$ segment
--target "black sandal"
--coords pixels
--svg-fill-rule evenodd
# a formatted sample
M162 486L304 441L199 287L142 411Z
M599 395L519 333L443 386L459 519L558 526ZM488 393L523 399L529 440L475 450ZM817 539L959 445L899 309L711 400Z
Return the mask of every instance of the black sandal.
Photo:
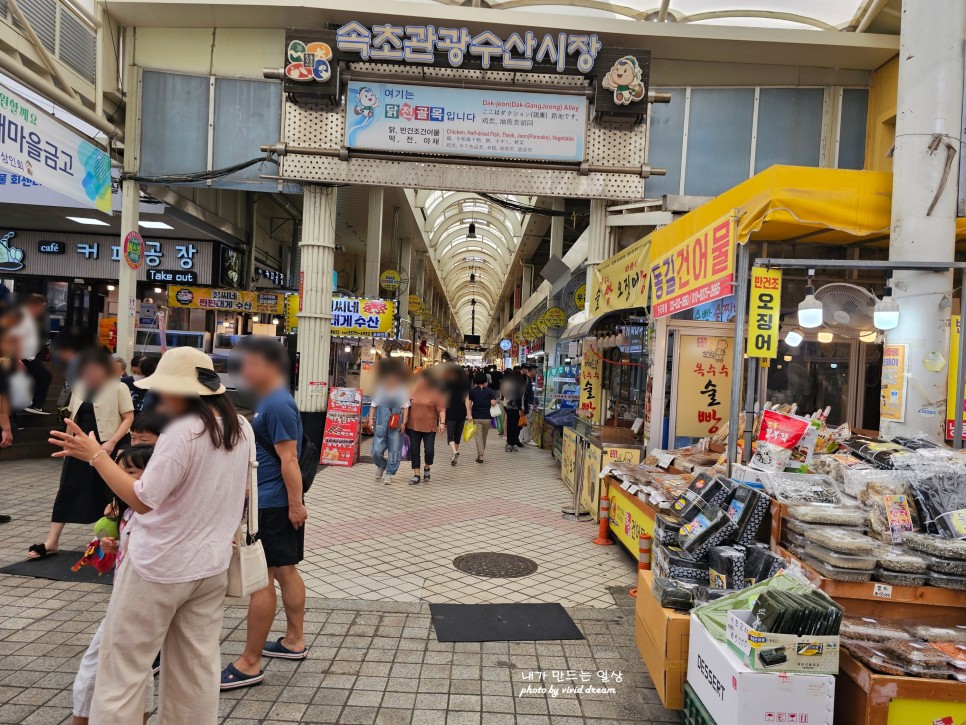
M481 456L477 456L476 461L478 463L482 463L483 461L483 457Z
M45 543L31 545L28 549L28 560L40 560L57 554L58 550L50 551L47 550ZM30 553L37 554L37 556L29 556Z

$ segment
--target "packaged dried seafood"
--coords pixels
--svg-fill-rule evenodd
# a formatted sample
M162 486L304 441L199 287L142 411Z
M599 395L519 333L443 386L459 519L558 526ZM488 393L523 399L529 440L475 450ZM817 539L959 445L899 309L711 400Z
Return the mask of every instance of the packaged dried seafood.
M945 559L953 559L966 560L966 540L952 539L921 533L911 533L903 535L903 543L907 546L918 551Z
M709 584L712 589L734 589L743 587L745 575L745 560L746 556L744 548L735 546L718 546L711 549L709 553Z
M752 543L757 540L757 535L763 521L770 511L771 499L763 492L743 484L739 484L733 491L725 509L728 516L738 529L736 541L744 545Z
M762 546L746 546L745 575L744 585L749 586L773 576L786 567L785 561L766 547Z
M730 497L735 485L731 480L720 476L715 477L702 473L697 475L685 491L672 505L672 512L684 520L689 521L706 506L723 507Z
M845 639L844 635L841 643L843 648L847 650L853 657L872 669L883 674L902 676L907 676L907 669L891 661L874 646L866 642L861 642Z
M876 542L864 535L847 529L828 527L816 527L806 531L804 535L807 540L836 552L852 555L874 557L876 546Z
M960 644L953 642L930 642L931 646L941 652L946 658L947 663L955 668L966 669L966 645Z
M899 623L886 619L882 619L852 615L845 615L842 620L840 634L843 639L858 640L866 642L887 642L895 640L913 639L913 635L905 630Z
M903 666L935 670L948 670L946 655L924 641L910 639L890 642L880 645L881 651L885 654L892 657Z
M817 504L810 505L789 505L787 511L789 517L812 524L854 527L866 526L867 518L866 512L859 508Z
M723 510L715 506L706 506L690 520L683 524L679 531L679 545L683 550L696 557L703 557L714 547L733 541L737 537L738 529Z
M878 564L882 569L898 573L917 574L924 574L927 570L927 560L921 556L905 551L902 547L891 546L876 548L876 558Z
M837 486L833 479L828 476L811 474L787 473L773 473L766 482L768 492L781 502L788 504L808 503L823 504L841 504L842 499Z
M960 625L940 625L920 622L912 624L907 627L911 635L918 639L930 642L941 642L952 643L960 645L966 645L966 624Z
M867 582L871 581L872 575L872 570L865 571L838 567L808 556L806 555L803 560L816 571L823 576L837 581L848 582Z
M931 586L939 587L959 591L966 591L966 577L950 575L946 575L935 572L930 572L927 581Z
M810 541L805 548L805 553L809 556L832 565L846 569L852 569L872 572L876 565L876 556L858 556L842 553L828 549Z
M653 580L652 591L657 601L665 608L685 611L689 611L694 605L697 586L680 582L676 580L656 575Z
M878 567L873 574L873 580L895 586L904 586L917 587L925 584L926 578L926 574L914 574L890 571Z
M678 541L678 532L682 524L678 517L667 514L659 514L655 517L654 524L654 533L653 537L654 541L659 542L665 545L676 545Z
M941 574L957 576L961 577L966 576L966 561L955 559L948 559L930 556L927 559L929 569L933 572L937 572Z
M814 456L811 467L815 473L829 476L841 486L845 481L849 471L871 471L876 469L860 459L847 453L841 454L827 454Z

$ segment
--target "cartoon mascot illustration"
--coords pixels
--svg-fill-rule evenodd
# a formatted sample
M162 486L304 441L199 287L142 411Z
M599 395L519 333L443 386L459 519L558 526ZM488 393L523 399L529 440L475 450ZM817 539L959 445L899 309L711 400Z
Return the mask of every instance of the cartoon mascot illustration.
M628 105L643 99L645 89L642 80L642 73L636 57L628 55L618 59L604 77L602 83L603 87L613 91L615 103L619 105Z
M361 87L357 93L357 103L354 108L354 114L363 116L368 119L373 118L375 110L380 104L378 97L370 87Z

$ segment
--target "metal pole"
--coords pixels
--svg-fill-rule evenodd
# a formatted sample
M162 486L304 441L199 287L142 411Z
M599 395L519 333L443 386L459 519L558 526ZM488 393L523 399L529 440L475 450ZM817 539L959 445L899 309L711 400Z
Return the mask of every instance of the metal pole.
M740 417L740 408L738 404L741 395L743 348L748 289L749 255L746 244L739 243L736 252L737 256L734 288L736 305L734 321L735 328L732 367L731 405L730 410L727 449L727 474L731 476L733 463L737 453L737 434Z
M745 427L743 435L742 463L747 463L750 457L755 414L754 406L757 388L756 382L761 362L755 358L749 358L747 362L747 378L745 384L746 389L744 410L745 416Z
M966 335L963 328L966 317L966 289L960 288L959 336L959 352L956 372L957 377L956 386L954 425L953 448L958 449L963 448L964 442L963 438L964 390L965 383L964 378L964 356L966 356ZM966 273L961 284L966 288Z

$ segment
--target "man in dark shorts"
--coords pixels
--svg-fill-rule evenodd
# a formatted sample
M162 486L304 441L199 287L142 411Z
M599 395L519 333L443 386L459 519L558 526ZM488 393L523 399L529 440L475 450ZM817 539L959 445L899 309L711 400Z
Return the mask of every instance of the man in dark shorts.
M303 431L299 411L289 391L287 376L290 366L288 353L276 339L265 336L253 336L244 339L235 348L241 355L240 373L245 385L254 393L258 401L252 425L256 435L258 470L259 537L265 550L270 585L251 595L248 618L248 632L245 650L237 660L222 672L222 689L231 689L259 684L264 678L260 657L300 660L308 656L304 638L305 585L296 567L304 557L304 525L307 518L299 460ZM285 636L268 640L277 607L275 581L279 584L287 623Z

